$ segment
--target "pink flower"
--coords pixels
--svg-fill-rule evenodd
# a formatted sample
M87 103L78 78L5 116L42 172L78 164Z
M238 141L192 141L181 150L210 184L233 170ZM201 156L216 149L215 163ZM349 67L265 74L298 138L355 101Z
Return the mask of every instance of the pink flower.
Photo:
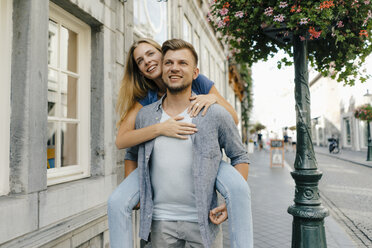
M244 14L244 12L243 11L239 11L235 13L235 17L237 17L242 18Z
M218 26L216 27L220 28L225 26L226 25L224 21L220 20L218 23Z
M299 36L301 41L304 41L305 39L305 37L303 36Z
M275 18L273 19L274 21L283 22L285 18L286 17L282 14L278 15L273 17Z
M238 42L239 45L242 39L240 36L239 39L238 37L236 41Z
M344 25L342 21L338 21L337 24L338 29L339 28L344 27Z
M211 22L211 14L209 13L207 13L207 21L210 22Z
M226 8L222 8L219 13L223 16L224 16L228 13L228 9Z
M308 18L303 18L301 19L299 24L302 25L309 23L308 22Z
M363 23L363 26L367 25L368 20L371 18L372 20L372 13L370 9L368 12L368 14L366 18Z
M370 0L365 0L364 3L364 4L369 5L370 4Z
M264 14L267 16L271 16L273 13L273 8L272 7L268 7L267 9L266 7Z
M288 6L288 3L286 2L280 2L280 3L279 7L282 8L284 8Z
M263 23L261 23L260 27L263 29L264 29L269 26L267 25L269 24Z

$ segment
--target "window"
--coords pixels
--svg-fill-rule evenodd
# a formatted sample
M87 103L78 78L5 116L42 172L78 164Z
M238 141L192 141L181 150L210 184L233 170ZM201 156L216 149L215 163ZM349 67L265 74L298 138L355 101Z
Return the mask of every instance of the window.
M348 118L344 118L344 131L345 135L344 136L344 142L345 146L351 146L351 129L350 118L346 117Z
M367 148L368 146L368 133L367 122L365 121L357 121L359 122L359 126L360 142L361 148Z
M48 52L48 130L47 153L48 185L74 180L89 176L90 132L90 27L65 11L57 6L51 3L50 8Z
M216 86L219 91L220 89L220 88L218 84L218 82L216 82L215 67L215 61L213 57L211 55L210 72L210 79L216 83L217 84Z
M168 39L168 31L167 27L168 17L168 6L166 1L152 1L146 0L147 1L137 0L133 2L133 19L135 27L135 32L138 37L149 37L153 39L161 44Z
M208 49L205 46L202 52L202 64L201 62L202 67L201 70L202 68L202 73L207 77L211 76L210 75L209 70L210 69L209 66L209 61L210 57Z
M1 79L0 102L0 114L1 118L0 125L0 138L1 136L0 145L0 195L6 195L9 191L9 163L10 121L10 91L11 69L11 46L12 24L12 0L2 0L0 3L0 33L3 34L0 40L0 75Z
M199 35L195 32L194 31L193 40L193 45L198 55L199 59L198 64L200 64L199 62L201 58L200 57L200 39Z
M192 29L191 24L187 18L188 17L184 16L183 21L183 38L184 40L190 42L188 43L192 43Z

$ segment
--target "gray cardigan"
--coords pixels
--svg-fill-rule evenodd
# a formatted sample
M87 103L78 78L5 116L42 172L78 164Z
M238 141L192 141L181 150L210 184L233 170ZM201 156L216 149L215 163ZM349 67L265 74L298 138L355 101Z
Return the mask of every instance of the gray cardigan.
M204 117L200 114L191 121L198 127L198 132L191 136L193 147L193 170L196 204L198 212L198 220L203 241L205 247L210 248L219 230L217 226L210 222L209 217L209 211L217 206L217 197L215 189L215 182L222 155L221 149L224 148L226 154L231 160L231 166L242 163L249 163L247 152L242 143L241 138L232 117L224 108L217 104L212 104ZM150 232L151 227L153 207L151 182L149 170L150 161L155 139L149 141L128 149L125 159L134 160L138 157L138 162L140 189L140 232L139 234L142 239L147 240ZM135 127L137 129L146 127L160 122L162 111L161 105L165 95L160 100L141 109L137 115Z

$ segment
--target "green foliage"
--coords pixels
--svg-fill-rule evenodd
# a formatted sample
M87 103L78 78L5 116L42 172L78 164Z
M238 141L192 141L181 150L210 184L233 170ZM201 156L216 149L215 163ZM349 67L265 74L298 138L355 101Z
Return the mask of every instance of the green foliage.
M251 70L245 64L241 64L239 67L239 72L242 80L245 84L244 85L244 96L241 103L242 109L242 114L241 112L242 118L242 124L245 130L248 130L250 113L253 106L252 95L253 95L252 90L252 83Z
M303 40L308 42L308 58L312 66L324 76L330 76L353 86L356 80L365 81L370 76L358 70L372 51L371 41L372 13L372 1L368 0L337 0L333 1L317 0L294 0L288 1L264 0L215 0L211 6L211 10L208 17L217 31L221 33L229 44L232 55L237 61L246 62L249 66L260 60L266 61L281 49L285 51L288 55L293 56L291 43L282 43L266 35L269 29L282 29L276 34L283 37L298 36ZM279 68L283 65L291 65L292 61L282 58L278 63Z
M355 119L356 118L365 121L372 121L372 106L370 104L366 104L357 108L354 112Z
M293 126L289 127L289 130L294 131L296 130L296 126Z
M256 123L255 125L254 123L252 130L255 130L253 131L258 132L262 130L266 129L266 125L265 127L264 125L260 123Z

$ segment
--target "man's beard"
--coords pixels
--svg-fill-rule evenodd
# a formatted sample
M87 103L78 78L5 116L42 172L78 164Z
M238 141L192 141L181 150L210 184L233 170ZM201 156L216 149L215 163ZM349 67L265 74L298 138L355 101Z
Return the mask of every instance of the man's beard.
M172 95L173 94L178 94L184 92L191 84L191 83L179 85L180 86L171 86L166 83L165 82L166 87Z

